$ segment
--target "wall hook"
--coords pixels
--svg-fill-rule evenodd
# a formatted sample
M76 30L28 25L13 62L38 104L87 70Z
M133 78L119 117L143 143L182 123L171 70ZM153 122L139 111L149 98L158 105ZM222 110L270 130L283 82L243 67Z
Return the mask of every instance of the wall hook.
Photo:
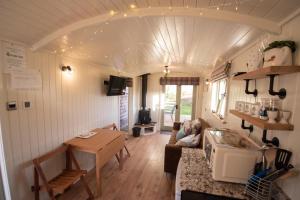
M277 77L277 74L271 74L273 75L268 75L270 78L269 93L270 95L274 96L278 95L276 96L279 96L280 99L284 99L286 96L286 90L285 88L281 88L278 93L277 91L276 93L273 89L274 85L274 79L276 75Z
M270 143L277 147L279 147L279 145L280 143L278 138L277 137L273 137L272 140L268 140L267 137L267 130L265 129L264 128L263 133L262 142L266 144L270 144Z
M245 92L247 94L253 94L253 95L255 98L258 94L258 92L256 88L254 91L250 92L249 89L249 83L250 79L245 79L246 83L246 87Z
M242 120L241 128L244 129L248 129L250 132L251 134L253 131L253 125L251 125L247 127L245 125L245 120Z

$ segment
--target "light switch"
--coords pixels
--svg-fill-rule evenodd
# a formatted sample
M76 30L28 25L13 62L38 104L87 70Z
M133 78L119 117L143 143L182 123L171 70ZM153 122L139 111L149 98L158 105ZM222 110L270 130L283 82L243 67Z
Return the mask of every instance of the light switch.
M16 101L9 101L11 102L7 102L7 109L8 111L17 110L17 106Z

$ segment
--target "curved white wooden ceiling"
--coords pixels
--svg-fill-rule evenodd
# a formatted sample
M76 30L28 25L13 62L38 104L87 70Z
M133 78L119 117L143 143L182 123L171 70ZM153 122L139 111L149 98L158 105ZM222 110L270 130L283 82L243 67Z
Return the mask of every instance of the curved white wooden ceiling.
M45 48L54 53L61 53L75 58L86 59L101 65L115 68L135 75L148 72L162 71L162 66L170 63L172 71L193 71L203 73L208 72L218 57L234 53L263 33L262 26L266 25L265 31L275 32L279 29L275 26L300 7L300 0L135 0L55 0L28 0L24 1L18 0L0 0L0 37L22 42L26 44ZM135 9L152 9L157 8L167 8L173 11L182 7L193 10L200 11L198 17L172 13L172 16L162 13L158 16L131 17L115 20L102 20L91 23L87 26L76 30L76 28L66 34L47 40L56 32L68 28L71 24L99 16L106 16L113 10L121 15L133 13ZM227 21L215 19L213 11L208 17L210 10L220 12L219 19L224 15L224 19L229 18L233 19ZM234 14L240 19L245 18L244 23L235 23ZM261 21L260 26L254 24ZM133 10L130 5L136 5ZM45 43L38 43L44 39Z

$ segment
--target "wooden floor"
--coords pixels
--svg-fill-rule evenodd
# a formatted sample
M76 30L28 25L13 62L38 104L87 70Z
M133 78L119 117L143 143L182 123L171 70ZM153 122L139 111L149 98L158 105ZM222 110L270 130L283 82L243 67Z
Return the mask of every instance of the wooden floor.
M170 135L157 134L139 137L137 138L131 137L126 142L128 148L132 156L126 160L122 171L119 170L117 161L114 157L102 170L102 189L103 193L100 199L107 200L173 200L174 198L175 178L164 173L163 169L164 153L164 148L169 139ZM81 185L79 184L73 187L58 199L65 200L82 200L87 198L87 196ZM94 194L95 194L95 188L96 184L95 179L95 169L88 174L87 179Z

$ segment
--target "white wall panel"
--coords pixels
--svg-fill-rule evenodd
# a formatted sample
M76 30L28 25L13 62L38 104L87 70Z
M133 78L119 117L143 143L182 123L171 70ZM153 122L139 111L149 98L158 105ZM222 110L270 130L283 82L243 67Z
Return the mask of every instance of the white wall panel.
M72 138L82 132L114 122L118 123L119 119L118 104L118 97L106 97L103 81L108 78L108 74L101 67L82 61L43 52L39 52L33 53L27 49L26 54L27 67L37 69L41 72L43 83L41 90L15 90L7 89L6 84L7 75L1 74L0 100L1 104L1 122L2 126L6 159L13 199L33 199L32 193L30 188L33 183L33 173L31 161L34 158L56 148L65 141ZM53 176L62 169L64 160L62 156L55 160L44 165L49 178ZM77 155L81 164L82 168L91 169L94 164L94 160L93 156L79 152ZM64 75L59 67L63 64L73 66L74 71L72 76ZM5 111L6 101L16 100L19 108L15 111ZM24 109L23 105L24 101L30 101L32 105L32 109ZM3 69L3 62L0 58L1 64L1 72ZM2 48L3 42L0 43Z

